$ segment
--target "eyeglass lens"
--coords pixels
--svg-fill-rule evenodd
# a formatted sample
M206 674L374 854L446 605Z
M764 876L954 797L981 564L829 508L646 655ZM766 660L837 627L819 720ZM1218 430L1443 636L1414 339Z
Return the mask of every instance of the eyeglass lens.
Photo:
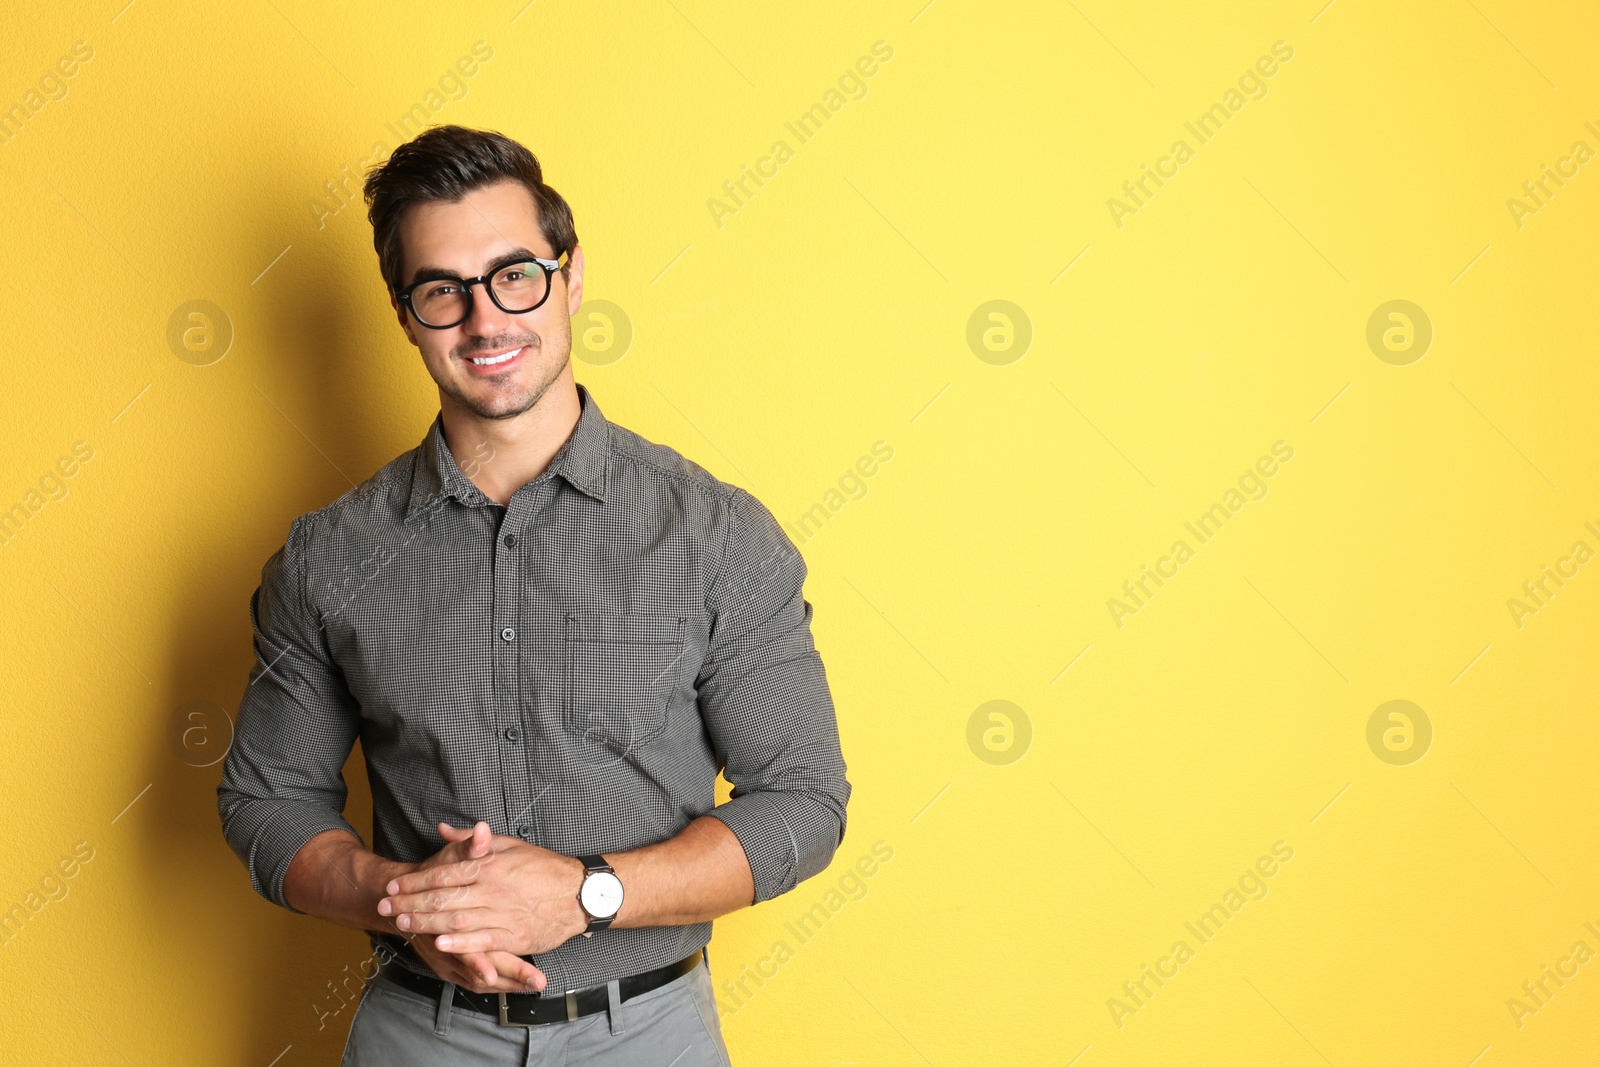
M510 313L526 312L539 305L545 297L549 282L548 275L539 264L531 262L509 264L496 272L490 281L496 301L502 309ZM449 326L463 321L469 313L470 303L468 292L459 282L451 279L442 279L425 283L413 290L411 300L413 311L423 323L434 326Z

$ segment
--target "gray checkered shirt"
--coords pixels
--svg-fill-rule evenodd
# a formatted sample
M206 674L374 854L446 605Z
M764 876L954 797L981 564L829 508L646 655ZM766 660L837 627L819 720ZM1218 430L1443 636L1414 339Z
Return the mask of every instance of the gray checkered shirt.
M359 737L373 796L372 850L393 860L419 862L444 847L435 823L469 826L474 822L570 856L621 851L668 839L701 814L720 818L739 839L753 872L757 904L824 870L843 838L849 794L830 689L810 631L812 606L801 594L808 567L765 505L670 449L608 421L580 383L581 418L546 470L499 506L475 487L445 444L439 416L420 444L332 503L296 518L250 601L256 654L217 791L223 832L260 895L284 908L283 877L297 851L315 834L335 827L361 836L343 816L347 792L341 770ZM664 965L708 944L710 921L690 925L608 929L529 957L554 990L581 988ZM370 933L376 954L431 974L401 936ZM719 768L733 786L731 800L716 806L714 784Z

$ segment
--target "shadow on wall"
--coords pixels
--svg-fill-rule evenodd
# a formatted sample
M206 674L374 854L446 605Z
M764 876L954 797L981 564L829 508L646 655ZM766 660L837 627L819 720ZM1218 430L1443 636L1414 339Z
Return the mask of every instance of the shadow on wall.
M279 206L298 203L318 172L318 161L273 159L240 164L237 247L267 262L288 244L290 250L263 275L203 295L225 307L234 323L234 345L222 361L193 373L227 372L215 393L240 413L226 431L242 435L266 427L262 440L230 440L224 450L237 458L230 495L251 505L217 518L204 490L178 495L176 505L202 516L221 535L193 543L186 570L175 576L169 663L156 682L173 721L165 736L152 738L145 760L153 787L143 800L157 809L139 821L151 834L143 844L145 900L135 912L151 925L146 935L190 946L198 969L180 981L222 987L193 1003L172 1005L177 1033L194 1034L194 1016L203 1002L217 1032L191 1039L212 1049L213 1062L261 1067L293 1045L293 1062L336 1062L354 1013L361 965L371 955L366 935L276 907L254 893L243 866L222 837L216 793L226 746L254 658L248 605L265 561L283 544L294 517L330 502L422 439L437 406L437 392L389 309L364 215L352 210L348 222L319 231ZM358 742L344 773L350 793L345 815L371 845L371 796ZM280 189L262 189L261 174L285 175Z

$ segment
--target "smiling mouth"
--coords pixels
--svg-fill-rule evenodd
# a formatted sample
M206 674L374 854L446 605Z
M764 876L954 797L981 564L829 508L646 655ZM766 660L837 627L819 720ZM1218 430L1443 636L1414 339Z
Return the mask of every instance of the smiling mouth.
M522 356L527 351L527 346L520 347L496 354L466 357L466 361L477 368L495 368L513 362Z
M516 356L521 350L519 349L514 351L491 357L473 358L470 360L476 365L482 366L499 364L508 361Z

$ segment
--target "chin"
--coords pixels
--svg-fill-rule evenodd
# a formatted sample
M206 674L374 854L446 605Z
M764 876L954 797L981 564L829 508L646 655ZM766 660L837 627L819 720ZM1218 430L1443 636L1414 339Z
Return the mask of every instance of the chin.
M484 419L502 419L511 418L522 414L533 407L537 401L539 394L531 390L519 392L513 395L498 394L492 397L470 396L455 393L454 399L460 404L478 417Z

